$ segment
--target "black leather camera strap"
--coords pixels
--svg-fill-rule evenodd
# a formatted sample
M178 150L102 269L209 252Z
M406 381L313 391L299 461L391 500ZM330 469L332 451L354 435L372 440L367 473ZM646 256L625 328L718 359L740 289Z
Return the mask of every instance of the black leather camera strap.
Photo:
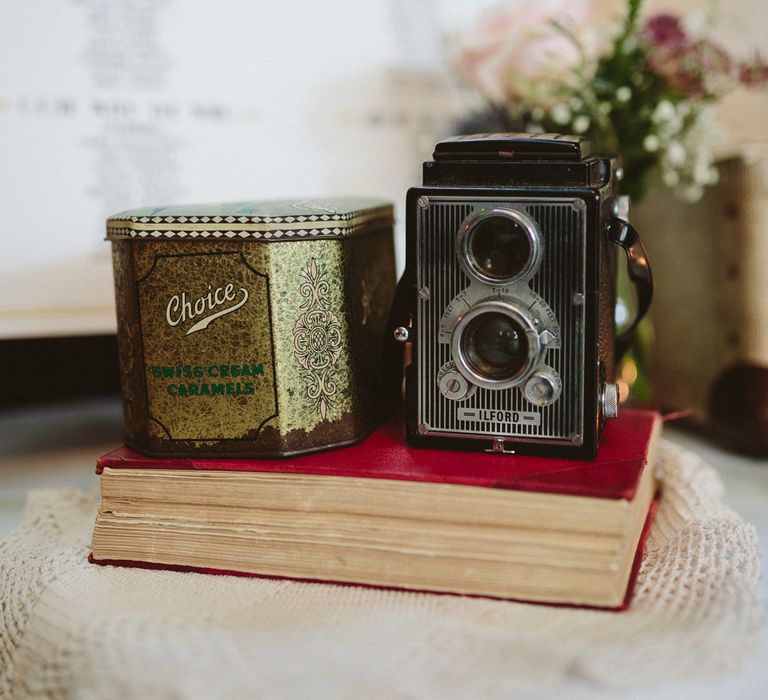
M649 309L653 293L653 283L651 269L643 246L638 233L628 222L618 218L614 218L610 221L607 238L623 248L627 257L627 268L628 276L635 288L637 301L637 313L630 326L616 338L614 347L615 359L617 364L632 344L638 325Z

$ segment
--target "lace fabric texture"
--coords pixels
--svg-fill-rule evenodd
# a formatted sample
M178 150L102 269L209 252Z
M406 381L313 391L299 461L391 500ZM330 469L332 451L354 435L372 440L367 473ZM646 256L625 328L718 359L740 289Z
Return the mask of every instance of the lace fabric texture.
M0 698L58 697L107 698L311 697L316 698L484 698L573 696L577 689L587 698L594 689L617 689L722 673L738 666L759 638L762 614L757 594L759 563L755 529L721 502L723 488L717 472L694 455L662 441L657 469L663 492L629 611L618 613L461 597L262 579L95 566L86 562L97 503L92 495L71 491L37 491L30 494L23 524L0 541Z

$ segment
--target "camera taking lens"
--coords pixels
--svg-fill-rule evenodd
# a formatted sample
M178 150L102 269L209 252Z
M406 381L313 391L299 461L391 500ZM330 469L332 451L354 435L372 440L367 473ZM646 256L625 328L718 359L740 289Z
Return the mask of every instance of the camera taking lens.
M541 339L533 321L523 309L508 301L487 300L474 306L463 315L456 325L452 339L452 354L458 371L474 384L491 389L502 389L516 386L526 379L540 358L542 347Z
M520 325L506 315L496 312L490 312L473 318L467 325L461 339L462 350L467 363L475 372L493 380L506 380L516 377L528 362L528 344L523 330Z

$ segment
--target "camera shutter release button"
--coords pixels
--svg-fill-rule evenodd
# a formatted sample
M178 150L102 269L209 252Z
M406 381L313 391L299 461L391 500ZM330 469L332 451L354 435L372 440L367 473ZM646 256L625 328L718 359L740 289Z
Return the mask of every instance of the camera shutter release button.
M601 397L602 411L605 418L615 418L618 416L619 406L619 389L618 384L611 383L604 384Z

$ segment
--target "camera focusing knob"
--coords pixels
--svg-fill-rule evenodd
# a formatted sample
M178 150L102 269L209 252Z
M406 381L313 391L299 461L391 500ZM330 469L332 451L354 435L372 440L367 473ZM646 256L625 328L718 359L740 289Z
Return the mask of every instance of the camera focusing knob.
M600 399L602 412L605 418L615 418L618 416L619 406L619 388L618 384L612 383L607 383L603 385Z

